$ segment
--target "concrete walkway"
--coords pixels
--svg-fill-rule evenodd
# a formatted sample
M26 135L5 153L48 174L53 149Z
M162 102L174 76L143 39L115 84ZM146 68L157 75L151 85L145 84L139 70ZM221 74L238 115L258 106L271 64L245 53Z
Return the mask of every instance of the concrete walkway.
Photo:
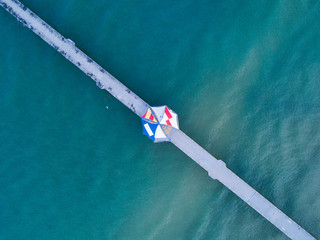
M296 223L260 194L230 170L226 166L224 162L215 158L195 142L191 138L181 131L171 131L169 135L173 144L177 146L181 150L206 170L211 178L219 180L223 184L259 213L290 238L293 239L316 239L307 232Z
M0 0L0 5L18 20L23 25L29 28L40 37L59 52L66 58L94 80L101 89L105 89L140 117L147 111L149 105L120 82L76 47L73 41L65 38L46 23L40 18L18 1L14 0ZM252 188L240 178L227 168L224 162L216 159L184 133L179 130L172 130L169 135L172 142L175 145L207 171L210 177L218 180L268 220L289 237L292 239L316 239L307 232Z

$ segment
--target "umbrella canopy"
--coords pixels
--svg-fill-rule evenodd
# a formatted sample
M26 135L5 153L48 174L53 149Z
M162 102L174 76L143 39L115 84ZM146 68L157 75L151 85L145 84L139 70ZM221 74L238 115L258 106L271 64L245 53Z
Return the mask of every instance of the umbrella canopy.
M170 141L170 138L168 136L169 132L175 129L179 129L178 121L178 117L176 113L166 106L162 106L158 107L149 107L145 114L141 117L142 121L143 129L143 133L149 137L152 141L157 142Z

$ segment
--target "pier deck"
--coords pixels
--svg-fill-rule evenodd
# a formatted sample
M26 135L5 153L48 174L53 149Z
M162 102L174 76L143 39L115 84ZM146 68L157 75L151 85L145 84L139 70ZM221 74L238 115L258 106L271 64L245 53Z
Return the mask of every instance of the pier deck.
M315 239L295 222L250 186L230 170L226 166L224 162L215 158L194 141L191 138L181 131L171 131L170 136L172 143L175 145L207 171L210 177L218 180L254 209L290 238L293 239Z
M23 25L27 27L40 37L59 52L66 58L94 80L100 88L106 90L140 117L145 113L149 105L105 70L75 46L75 44L69 39L65 38L30 10L17 0L0 0L0 5L18 20ZM292 239L316 239L307 232L246 183L229 169L223 161L216 159L184 133L179 130L170 131L170 136L171 142L208 172L210 177L219 181L227 187L244 201L258 212L275 226Z

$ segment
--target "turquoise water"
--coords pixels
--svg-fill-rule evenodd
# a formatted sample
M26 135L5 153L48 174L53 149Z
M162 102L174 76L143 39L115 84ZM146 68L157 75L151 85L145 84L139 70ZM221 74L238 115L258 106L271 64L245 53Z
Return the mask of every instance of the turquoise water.
M193 1L189 0L165 1L121 1L29 0L24 3L65 36L74 40L75 44L150 104L155 106L166 104L179 114L181 128L216 157L224 160L233 171L316 237L320 236L320 1ZM29 30L20 26L12 16L0 8L0 117L0 239L204 239L287 239L283 234L218 182L209 178L206 173L170 143L154 144L143 135L139 119L108 93L97 88L95 83Z

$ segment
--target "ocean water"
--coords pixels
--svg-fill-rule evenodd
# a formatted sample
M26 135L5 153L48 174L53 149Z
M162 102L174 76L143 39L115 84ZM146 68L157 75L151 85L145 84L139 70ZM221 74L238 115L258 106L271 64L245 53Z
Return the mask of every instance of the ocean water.
M320 236L320 1L279 1L192 0L162 1L122 0L118 1L50 0L26 0L22 2L66 37L71 38L76 45L150 104L154 106L166 104L179 114L181 128L216 157L225 161L228 167L318 239ZM180 240L189 239L288 239L282 233L221 184L209 178L207 173L170 143L154 144L142 134L140 120L108 93L97 88L94 82L29 30L23 27L4 10L0 9L0 240L33 239L138 239Z

